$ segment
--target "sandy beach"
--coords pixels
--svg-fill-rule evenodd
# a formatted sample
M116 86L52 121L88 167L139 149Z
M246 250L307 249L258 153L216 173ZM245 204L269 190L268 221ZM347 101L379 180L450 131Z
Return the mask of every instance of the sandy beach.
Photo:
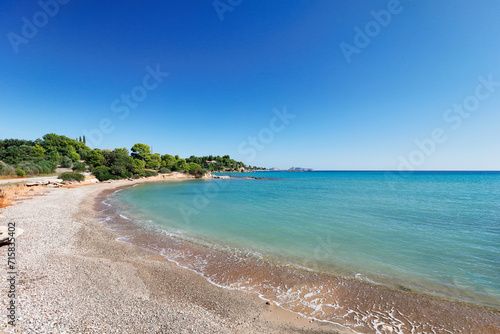
M0 216L0 226L15 222L15 227L25 230L15 243L15 270L17 274L15 285L16 320L14 326L8 324L7 311L9 287L7 268L7 246L0 247L0 255L4 262L0 287L3 313L0 331L6 333L351 333L351 331L332 324L309 320L261 300L255 295L239 291L223 289L212 284L196 273L182 268L158 255L116 240L117 236L98 222L95 204L97 198L105 192L143 182L158 181L154 179L71 186L53 189L43 188L29 193L34 195L18 198L12 206L2 209Z

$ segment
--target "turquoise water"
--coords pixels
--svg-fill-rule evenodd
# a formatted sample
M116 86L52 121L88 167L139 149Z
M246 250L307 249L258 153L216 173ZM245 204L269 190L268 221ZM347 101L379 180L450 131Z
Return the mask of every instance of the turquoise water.
M124 216L145 222L172 235L212 247L247 254L276 262L390 286L407 288L413 290L500 308L500 173L488 172L421 172L407 173L385 172L313 172L299 173L277 172L258 172L236 176L264 177L270 179L228 179L167 182L144 184L118 192L114 196Z

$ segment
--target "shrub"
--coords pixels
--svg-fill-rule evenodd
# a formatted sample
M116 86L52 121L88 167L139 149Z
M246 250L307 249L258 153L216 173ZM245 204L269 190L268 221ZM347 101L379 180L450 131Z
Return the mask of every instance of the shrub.
M38 165L34 163L29 161L24 161L26 162L22 162L17 165L18 169L19 169L23 170L26 174L31 175L35 175L39 174L41 169Z
M46 160L43 160L39 162L36 164L40 167L41 173L49 174L47 173L54 173L57 167L57 165L55 162Z
M129 178L133 176L133 174L132 173L127 171L123 172L119 175L114 174L114 169L106 166L100 166L95 168L92 172L92 174L96 176L96 178L100 181L113 180L117 180L125 178Z
M202 177L206 172L206 170L204 169L199 165L195 163L191 162L192 163L189 163L187 168L186 170L189 174L193 175L198 178Z
M86 167L85 163L81 162L75 162L73 165L73 171L84 172L85 172L86 168Z
M40 159L35 162L31 161L26 161L20 162L16 167L24 171L28 175L37 175L42 173L46 174L55 172L57 165L53 162L51 161L41 160Z
M159 173L165 173L163 174L167 173L171 173L171 170L165 167L161 167L163 168L160 168Z
M60 160L60 166L64 168L71 168L73 166L73 162L72 162L71 158L67 157L68 156L63 156Z
M144 176L146 177L157 176L158 174L159 173L155 171L145 170L144 172Z
M17 176L21 177L25 177L26 175L25 171L22 170L18 168L17 167L16 172Z
M114 180L118 180L123 179L123 177L118 175L115 175L108 173L107 174L101 175L101 177L97 179L100 181Z
M112 176L110 173L111 168L104 166L98 166L100 167L96 167L92 172L92 174L96 176L96 177L99 181L103 181L108 180L112 178Z
M125 176L127 173L127 168L123 165L119 163L115 163L110 166L110 173L114 175L119 175L125 177Z
M82 181L86 178L85 177L83 174L76 172L66 172L59 175L58 178L63 180L66 181Z
M1 161L0 162L0 175L15 175L15 168Z

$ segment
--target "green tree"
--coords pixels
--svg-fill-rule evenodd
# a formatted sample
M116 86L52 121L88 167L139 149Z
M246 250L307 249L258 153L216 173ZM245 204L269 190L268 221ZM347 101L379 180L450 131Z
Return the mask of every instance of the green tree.
M47 156L48 156L49 160L53 162L58 163L60 158L60 153L55 150L53 150L49 152Z
M161 167L167 168L171 170L175 165L177 160L176 160L174 156L167 154L161 156Z
M117 175L124 177L132 177L134 167L133 162L134 159L128 155L128 150L125 148L118 148L109 153L112 160L110 165L112 174Z
M21 152L18 146L9 146L6 150L6 156L4 159L5 162L9 164L16 164L21 161Z
M68 146L67 150L68 152L67 154L70 159L74 162L76 162L80 160L80 156L76 151L75 147L73 146Z
M118 163L115 163L110 166L110 172L111 174L123 177L129 177L132 175L126 175L128 174L128 170L126 166L122 164Z
M32 147L31 151L31 155L35 157L39 157L43 158L45 155L46 151L44 148L37 144L36 144Z
M151 153L150 147L144 144L140 143L136 143L131 149L132 153L133 154L131 154L133 158L144 160L146 155Z
M86 163L93 166L94 167L102 166L105 162L105 159L100 149L94 149L88 153L86 159Z
M22 146L18 146L19 151L21 160L25 160L29 158L31 154L33 146L27 145L20 145Z
M206 172L201 166L196 163L192 162L191 162L186 165L186 171L190 174L194 175L199 178L199 177L203 176Z
M175 170L180 171L186 171L188 167L187 163L185 159L179 159L176 163L175 167L174 165Z
M160 154L156 154L146 154L145 157L146 168L151 169L158 170L161 166L161 159Z
M91 150L85 144L74 139L69 138L65 136L62 136L52 133L42 136L43 140L37 141L37 143L41 146L48 152L53 151L57 151L60 156L66 156L70 157L74 161L79 161L81 157L87 155L81 151L90 152Z
M77 152L79 154L81 159L86 160L88 154L91 150L90 149L80 148L79 148Z
M133 159L132 162L132 173L136 175L142 175L144 172L144 170L146 163L142 160L137 159Z
M120 177L115 176L110 173L111 169L109 167L105 166L98 166L100 167L96 167L92 172L92 174L96 176L96 177L99 181L103 181L113 179L119 179Z

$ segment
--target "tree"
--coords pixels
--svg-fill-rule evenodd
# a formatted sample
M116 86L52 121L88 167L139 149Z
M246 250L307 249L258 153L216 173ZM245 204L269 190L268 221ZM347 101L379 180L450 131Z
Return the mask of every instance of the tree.
M36 143L42 146L47 152L53 151L57 151L60 156L66 156L70 157L74 161L79 161L82 157L86 155L84 152L91 152L90 148L83 143L77 140L69 138L65 136L62 136L52 133L43 136L43 140Z
M94 166L92 167L97 167L102 165L105 163L105 159L102 153L99 149L94 149L87 154L86 160L87 164Z
M20 154L20 158L23 160L25 160L30 157L31 151L32 153L32 147L34 146L26 145L20 145L22 146L18 146L18 147Z
M187 171L185 170L189 167L188 166L185 159L179 159L174 167L175 169L173 170L182 171Z
M190 163L186 165L186 171L190 174L194 175L198 178L203 176L206 172L201 166L193 162L190 162Z
M117 179L120 177L117 177L113 176L110 172L111 169L109 167L105 166L99 166L92 171L92 174L96 176L96 177L99 181L103 181L111 179Z
M116 148L116 149L108 153L108 157L109 161L108 165L111 167L111 174L116 175L123 177L131 177L133 172L133 158L128 155L128 150L125 148Z
M161 159L160 154L156 153L157 154L146 154L145 157L146 168L158 170L161 166Z
M6 163L11 164L15 164L19 162L20 162L21 155L21 151L20 151L18 146L9 146L6 151L6 156L4 159Z
M128 171L127 166L124 165L119 163L115 163L110 166L110 172L111 174L123 177L129 177L132 175L126 175L129 173L127 173Z
M144 172L145 165L146 165L144 161L142 160L137 159L133 159L132 162L132 173L136 175L142 175Z
M85 170L85 164L78 162L82 159L93 169L102 166L97 173L105 174L105 178L122 178L134 175L145 176L154 174L154 172L145 170L145 168L157 170L161 168L165 171L185 171L201 176L204 170L236 170L241 167L248 168L244 163L231 159L229 155L219 156L212 155L199 157L193 155L186 159L182 159L177 155L173 156L169 154L161 155L152 153L152 148L142 143L136 143L132 148L132 157L126 148L118 148L113 151L109 150L91 149L86 145L86 138L81 136L74 139L52 133L50 133L35 141L14 139L0 139L0 175L14 175L17 167L30 175L54 172L58 162L67 167L73 165L75 170Z
M76 151L75 147L73 146L68 146L68 150L67 148L68 153L67 154L70 159L74 162L76 162L80 160L80 156Z
M132 157L138 159L145 160L145 157L146 155L151 153L150 147L144 144L140 143L136 143L131 149L132 153Z
M115 148L115 150L113 152L122 156L129 156L129 152L127 148L123 147L125 148Z
M53 150L49 152L48 155L49 160L54 162L57 163L59 162L60 156L59 152L56 151L58 150Z
M83 148L79 148L77 152L80 156L81 159L86 160L86 158L88 154L91 150L89 149L87 150Z
M176 160L174 156L167 154L161 156L161 167L167 168L171 170L175 165L177 160Z
M45 155L46 150L44 148L37 144L31 148L31 155L35 157L38 157L43 158Z

